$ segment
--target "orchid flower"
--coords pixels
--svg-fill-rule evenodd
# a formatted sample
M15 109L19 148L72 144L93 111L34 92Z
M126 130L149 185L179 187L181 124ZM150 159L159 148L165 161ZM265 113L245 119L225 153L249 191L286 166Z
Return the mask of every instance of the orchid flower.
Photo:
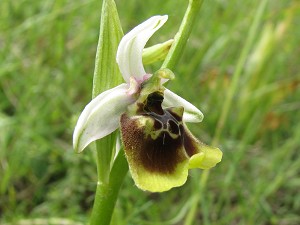
M188 169L193 168L209 169L221 161L222 153L219 149L210 147L202 143L193 136L184 123L189 122L197 123L202 121L203 115L200 110L190 103L163 86L166 81L175 77L169 69L163 69L151 74L145 72L142 60L143 49L149 39L167 20L168 16L154 16L133 29L123 37L119 45L116 58L121 74L126 82L104 92L93 99L84 109L79 118L74 131L73 140L74 149L79 153L92 142L105 136L120 128L122 141L130 172L136 184L140 189L155 192L161 192L182 185L187 181Z

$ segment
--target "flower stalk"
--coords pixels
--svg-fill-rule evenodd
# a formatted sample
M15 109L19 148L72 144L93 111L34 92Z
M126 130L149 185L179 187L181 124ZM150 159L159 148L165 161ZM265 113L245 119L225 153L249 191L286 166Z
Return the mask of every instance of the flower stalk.
M122 77L120 73L117 65L115 61L115 55L120 41L123 35L123 33L117 11L115 3L113 0L103 0L102 7L101 17L100 22L100 28L99 37L96 55L95 66L93 81L92 97L94 98L102 92L119 84L122 82ZM109 173L114 150L117 136L117 132L115 132L100 140L96 141L97 157L98 182L105 184L109 183Z
M168 54L161 68L167 68L171 70L174 70L175 66L178 62L186 45L187 42L193 27L195 23L195 20L199 11L200 11L203 0L189 0L188 8L187 9L178 31L174 38L174 41Z
M118 196L120 188L123 182L123 180L128 170L128 165L125 157L124 156L124 151L120 150L115 160L109 176L109 183L98 183L97 186L93 209L91 218L90 223L92 225L109 225L112 217L113 212Z
M128 170L128 166L123 151L120 151L113 166L112 165L116 145L117 131L101 139L96 141L97 161L97 168L98 178L97 187L95 195L94 204L90 221L90 225L105 224L110 224L110 222L115 204L117 199L118 193L124 178ZM118 46L123 34L115 3L113 0L103 0L101 16L99 37L96 55L92 94L93 98L97 96L102 92L119 84L122 82L122 77L115 59Z

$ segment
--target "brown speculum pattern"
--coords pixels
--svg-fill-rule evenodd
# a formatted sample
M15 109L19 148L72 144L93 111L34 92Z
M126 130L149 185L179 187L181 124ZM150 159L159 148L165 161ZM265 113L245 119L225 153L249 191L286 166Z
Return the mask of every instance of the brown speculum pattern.
M184 136L185 130L182 121L183 107L177 107L162 109L163 95L161 92L155 92L150 94L145 101L141 103L137 103L137 107L136 114L131 116L125 113L121 117L120 123L121 125L121 133L126 155L131 166L138 168L142 167L147 170L156 173L172 173L176 170L176 166L188 158L187 154L184 147Z

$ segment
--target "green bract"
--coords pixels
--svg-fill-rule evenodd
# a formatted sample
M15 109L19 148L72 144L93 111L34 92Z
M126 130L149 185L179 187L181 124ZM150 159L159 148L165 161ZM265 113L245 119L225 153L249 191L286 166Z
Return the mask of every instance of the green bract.
M131 173L136 185L141 189L156 192L166 191L174 187L183 185L188 177L188 168L198 168L207 169L214 166L221 161L222 153L218 148L213 148L205 145L196 139L186 127L185 122L201 122L203 118L202 112L190 103L163 86L166 81L175 77L169 69L160 70L152 75L145 72L142 60L143 49L149 39L167 20L167 16L154 16L141 24L124 36L119 45L116 59L123 77L126 82L112 89L105 91L92 100L81 113L74 131L73 144L76 151L80 152L90 143L111 133L120 127L122 141Z

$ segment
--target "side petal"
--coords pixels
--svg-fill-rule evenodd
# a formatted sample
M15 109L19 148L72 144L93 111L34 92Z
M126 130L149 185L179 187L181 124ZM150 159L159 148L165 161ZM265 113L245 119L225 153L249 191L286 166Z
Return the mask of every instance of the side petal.
M189 165L189 169L196 168L205 169L209 169L213 167L222 160L222 151L218 148L216 148L202 144L201 148L201 152L194 155L190 158Z
M204 117L202 112L192 104L179 96L173 92L167 89L165 89L164 94L164 100L162 104L164 108L171 107L180 107L180 106L184 107L183 121L186 122L194 122L192 123L200 122L203 120L203 116Z
M81 152L86 146L92 142L105 136L111 133L118 128L120 115L125 112L127 106L135 100L131 96L126 93L128 86L127 84L122 84L112 89L110 89L100 94L96 97L85 107L78 120L73 134L73 146L76 152Z
M147 42L154 33L167 21L168 17L167 15L163 16L154 16L150 18L141 24L136 27L124 36L121 41L118 48L116 59L124 79L129 84L129 77L134 76L138 81L142 81L144 76L146 73L143 66L142 57L143 50Z
M199 139L195 138L186 126L184 126L184 145L186 152L190 158L189 161L189 169L196 168L205 169L209 169L213 167L222 160L222 155L223 155L222 151L218 148L213 147L206 145L198 140Z

